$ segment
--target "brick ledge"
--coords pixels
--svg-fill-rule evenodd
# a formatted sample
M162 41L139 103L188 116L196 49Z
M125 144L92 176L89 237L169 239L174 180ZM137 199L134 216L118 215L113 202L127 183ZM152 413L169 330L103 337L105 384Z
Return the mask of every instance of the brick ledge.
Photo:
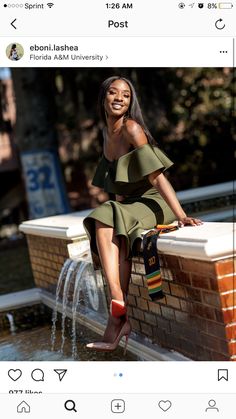
M234 224L230 222L205 222L203 225L196 227L187 226L176 231L164 234L158 239L158 247L159 251L171 255L182 256L189 258L211 261L221 258L231 256L234 252L233 244ZM20 230L26 234L56 238L75 240L80 240L86 238L83 226L83 219L88 215L91 210L87 210L64 215L60 215L23 222L20 226Z

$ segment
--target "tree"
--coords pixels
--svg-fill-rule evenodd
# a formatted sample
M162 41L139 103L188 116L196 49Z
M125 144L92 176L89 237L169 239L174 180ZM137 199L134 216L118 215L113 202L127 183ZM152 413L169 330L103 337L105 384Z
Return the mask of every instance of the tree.
M13 78L15 91L17 112L16 133L16 141L20 150L29 205L30 213L30 217L34 218L67 212L68 206L63 185L63 181L59 162L58 153L57 132L55 126L56 115L55 96L55 71L52 69L33 69L13 69Z

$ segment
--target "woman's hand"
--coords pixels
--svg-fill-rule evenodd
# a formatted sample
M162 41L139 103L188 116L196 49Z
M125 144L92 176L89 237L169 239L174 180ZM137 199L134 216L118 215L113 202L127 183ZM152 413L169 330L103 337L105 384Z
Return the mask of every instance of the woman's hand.
M178 225L180 228L185 226L186 225L196 226L201 225L204 223L199 219L191 217L186 216L184 217L183 217L179 219L178 220Z

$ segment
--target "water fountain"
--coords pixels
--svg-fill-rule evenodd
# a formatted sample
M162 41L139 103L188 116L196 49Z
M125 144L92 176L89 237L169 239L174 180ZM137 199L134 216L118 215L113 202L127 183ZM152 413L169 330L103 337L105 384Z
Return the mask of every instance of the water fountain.
M131 283L129 289L129 315L134 333L129 341L130 350L137 355L142 354L147 360L162 359L178 359L183 356L198 360L224 360L235 359L236 355L234 336L235 312L231 297L235 292L235 286L233 264L233 224L229 222L204 222L204 224L196 229L187 227L163 236L158 240L158 247L161 264L165 297L161 302L151 302L146 288L144 265L142 256L133 259ZM72 320L72 354L76 356L76 344L79 345L79 358L88 359L83 351L86 341L90 340L92 331L102 335L106 324L107 306L107 289L100 274L93 272L92 265L84 264L79 260L83 252L89 248L89 242L83 227L83 220L90 210L24 222L21 227L27 238L35 283L42 304L53 309L53 322L52 345L56 344L54 334L58 313L64 313L63 324L69 316ZM79 331L85 326L88 331L87 337L76 338L76 325L81 325ZM69 275L67 284L65 287L67 272L73 261L77 261ZM65 353L68 341L60 345ZM198 336L202 335L200 349L196 350L199 345ZM191 196L195 203L196 193L195 189ZM191 336L192 345L188 344L188 336ZM167 349L163 350L158 344L165 348L172 348L171 352ZM225 334L218 334L217 330L223 330ZM208 321L207 330L203 327ZM64 310L63 307L63 291L64 295ZM173 350L179 354L173 355ZM9 312L9 305L5 311Z
M15 334L15 333L17 329L17 328L14 321L14 316L10 313L6 313L6 316L8 319L10 327L10 330L11 334Z
M76 332L76 314L80 304L81 304L84 311L88 312L92 310L96 313L98 313L100 307L100 311L104 315L106 314L106 310L104 304L104 298L101 298L103 294L99 293L99 275L94 271L91 263L87 261L81 261L80 266L77 272L75 280L74 293L73 297L72 310L72 354L73 358L77 358Z
M92 263L87 253L84 253L73 259L68 258L65 262L60 273L56 289L55 303L52 318L51 351L55 350L56 334L56 326L58 318L58 312L61 312L61 341L60 352L63 353L63 350L66 339L65 326L67 317L72 319L71 338L72 336L72 356L75 360L77 357L77 340L76 327L78 318L81 314L86 316L95 317L99 314L105 319L107 314L106 303L104 295L101 289L103 286L100 272L94 271Z
M105 297L103 291L103 284L100 272L95 272L87 252L82 252L76 257L66 259L59 274L57 284L55 288L54 297L50 296L52 303L52 319L51 332L48 323L30 331L27 322L21 331L18 325L19 317L18 311L11 313L7 310L4 315L8 320L10 327L8 326L10 336L0 342L0 359L5 360L63 360L83 359L87 360L92 357L86 350L84 340L91 339L91 333L83 324L85 324L85 315L93 319L102 318L105 325L107 312ZM40 309L41 308L25 307L25 311L22 315L24 320L29 309L33 315L35 309L39 315ZM72 339L67 337L68 333L66 333L67 319L71 319L70 325L71 329L69 333ZM78 339L78 329L80 335L83 339ZM19 333L15 333L16 329ZM82 319L82 324L79 324Z

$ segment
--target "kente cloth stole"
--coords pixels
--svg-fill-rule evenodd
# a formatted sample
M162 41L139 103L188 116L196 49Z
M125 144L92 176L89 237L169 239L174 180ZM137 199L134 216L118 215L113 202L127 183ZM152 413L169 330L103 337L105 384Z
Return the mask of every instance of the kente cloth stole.
M147 282L148 292L150 297L153 301L158 300L164 297L164 294L162 290L162 282L158 252L157 248L158 238L161 234L176 230L178 229L178 226L172 225L157 225L157 227L147 232L143 237L143 254L145 269L145 274Z

